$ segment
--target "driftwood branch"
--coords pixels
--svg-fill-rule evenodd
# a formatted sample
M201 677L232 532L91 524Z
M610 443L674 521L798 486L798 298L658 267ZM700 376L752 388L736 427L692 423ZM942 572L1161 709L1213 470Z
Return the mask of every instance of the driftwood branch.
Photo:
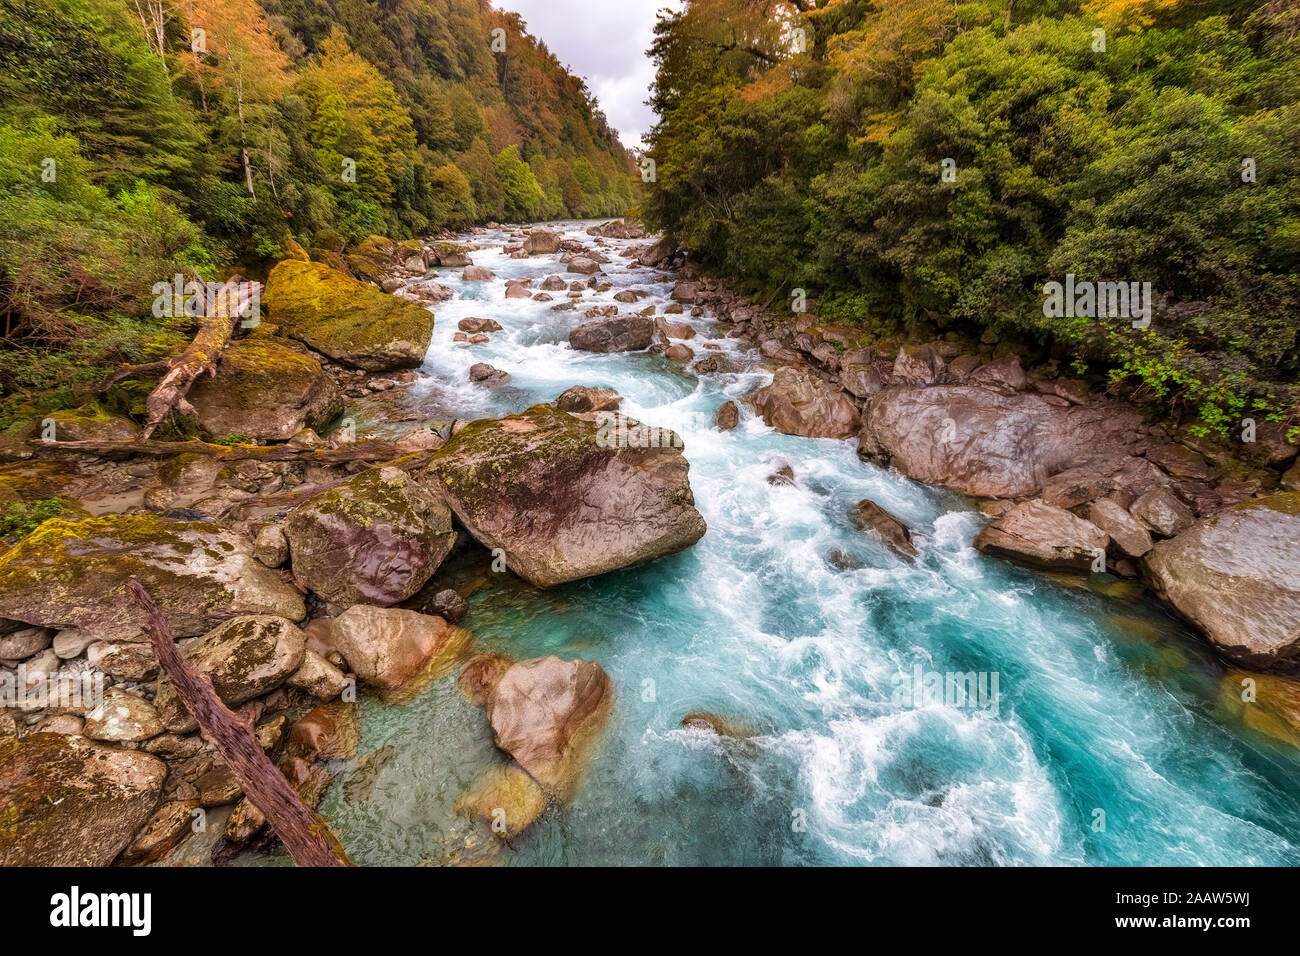
M172 412L193 416L195 411L185 398L195 379L205 372L215 375L217 363L230 340L239 317L247 310L259 286L255 283L245 283L237 276L208 296L213 308L204 307L205 314L200 318L198 331L188 347L168 362L169 370L146 400L146 421L144 437L148 439Z
M146 630L162 668L188 710L198 722L206 737L212 741L253 805L264 815L298 866L351 866L337 839L317 814L305 805L283 775L268 758L247 724L241 721L218 697L209 678L191 669L178 650L165 618L144 587L134 578L127 583L136 602L147 614L149 621Z

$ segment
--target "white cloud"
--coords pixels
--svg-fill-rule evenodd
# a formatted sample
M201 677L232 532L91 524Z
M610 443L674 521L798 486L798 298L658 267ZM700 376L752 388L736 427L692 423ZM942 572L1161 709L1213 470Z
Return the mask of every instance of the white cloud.
M679 10L683 0L495 0L498 8L519 13L526 21L528 32L544 42L553 54L574 73L584 78L625 145L635 148L654 122L654 112L646 105L655 69L646 53L652 41L657 12L662 9Z

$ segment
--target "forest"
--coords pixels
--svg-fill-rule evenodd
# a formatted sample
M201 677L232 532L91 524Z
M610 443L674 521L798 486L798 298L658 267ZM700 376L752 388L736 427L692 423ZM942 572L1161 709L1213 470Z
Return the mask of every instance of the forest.
M121 363L147 361L174 350L192 332L149 315L152 284L178 274L214 281L232 273L261 276L292 238L310 247L336 248L376 234L399 240L491 221L620 215L632 205L640 176L582 80L570 74L515 14L497 11L484 0L129 0L0 0L0 306L4 335L0 356L0 395L39 392L45 405L59 405L57 393Z
M1077 370L1106 371L1139 398L1173 410L1203 432L1227 432L1247 416L1287 421L1295 405L1300 297L1300 5L1293 0L765 0L691 0L682 12L660 21L652 51L659 69L652 100L660 119L650 139L658 183L646 202L646 220L763 300L798 309L801 290L818 320L860 326L876 336L961 335L1040 347ZM1044 308L1044 288L1069 276L1083 281L1151 283L1157 307L1149 324Z

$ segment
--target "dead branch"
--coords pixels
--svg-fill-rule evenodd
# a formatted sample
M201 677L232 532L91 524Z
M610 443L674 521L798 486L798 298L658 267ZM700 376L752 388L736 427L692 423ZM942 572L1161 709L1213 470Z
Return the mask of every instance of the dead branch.
M149 438L156 429L174 411L186 416L197 414L185 397L194 380L205 372L215 375L217 364L233 333L237 320L248 308L260 284L244 282L236 275L216 292L213 309L205 308L195 338L182 353L169 361L169 370L146 400L146 422L144 437Z
M268 758L247 724L241 721L219 698L209 678L194 671L186 662L177 648L165 618L144 587L136 579L127 582L135 600L148 616L147 633L163 670L192 716L197 720L205 736L212 741L253 805L264 815L298 866L328 867L352 865L337 839L317 814L305 805L283 775Z

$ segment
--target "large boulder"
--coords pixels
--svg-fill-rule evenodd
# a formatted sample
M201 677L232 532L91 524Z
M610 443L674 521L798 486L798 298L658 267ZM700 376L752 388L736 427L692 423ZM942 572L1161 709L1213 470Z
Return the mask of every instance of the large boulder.
M258 337L241 341L224 351L215 377L201 376L194 384L187 397L196 410L200 426L210 437L225 438L236 435L261 440L286 441L305 428L319 429L342 411L341 398L333 380L315 358L279 344L267 338Z
M497 746L511 755L541 786L562 800L572 797L592 742L607 717L612 694L609 678L596 661L563 661L553 656L519 662L507 669L488 697L486 709Z
M328 643L343 656L349 667L362 681L387 691L397 690L422 671L439 664L442 658L456 659L469 645L469 632L449 624L442 618L402 609L356 605L332 620L328 630Z
M0 742L0 866L108 866L151 817L159 801L168 766L159 758L147 753L106 748L79 737L53 733L37 733Z
M1099 557L1103 557L1109 542L1108 535L1093 524L1067 511L1036 501L1029 501L1016 506L998 516L978 534L974 543L978 551L1007 559L1024 566L1041 570L1086 573L1091 570Z
M300 621L306 613L301 594L255 558L247 540L212 523L174 520L150 515L110 515L77 521L49 520L0 557L0 617L58 629L75 628L90 632L100 641L144 641L145 617L124 586L129 579L138 579L161 609L175 637L181 638L204 633L234 615L269 614Z
M304 663L306 640L304 633L290 621L265 614L233 618L203 636L178 642L178 648L191 668L209 678L217 694L226 705L232 708L277 689ZM166 676L160 678L154 704L167 729L179 733L189 732L198 727Z
M1228 657L1252 668L1288 670L1300 669L1300 493L1281 493L1246 501L1198 523L1170 540L1157 542L1143 560L1145 573L1156 592L1203 632Z
M435 315L426 309L351 278L320 263L285 260L271 270L262 300L271 318L283 333L340 362L365 370L376 371L418 367L423 361L432 337Z
M1130 453L1140 440L1141 418L1137 410L1101 402L1080 406L1061 407L1038 395L1006 393L982 387L956 386L923 388L888 388L869 397L859 440L859 455L871 461L892 465L913 479L982 497L1019 497L1039 494L1047 478L1086 456L1121 456Z
M572 348L584 351L606 353L643 350L650 346L654 332L654 321L649 317L626 315L585 322L571 331L569 341Z
M140 437L141 428L129 419L98 410L88 409L66 409L53 412L42 417L42 432L48 423L53 426L53 441L130 441Z
M537 586L545 587L649 561L686 549L705 534L705 522L696 510L688 479L689 467L674 433L646 428L612 411L579 417L539 404L516 416L472 422L432 455L421 477L448 503L460 524L487 548L504 550L507 567Z
M393 605L414 595L430 578L450 552L456 538L450 511L442 502L394 466L370 469L334 488L316 494L291 511L283 526L289 547L294 578L306 588L336 604Z
M559 253L561 238L559 234L546 228L537 228L532 230L522 245L522 251L530 256L539 255L553 255Z
M793 367L784 367L777 370L771 384L757 391L754 402L755 409L768 425L783 433L808 437L844 439L856 435L862 425L858 408L846 394L804 370Z

